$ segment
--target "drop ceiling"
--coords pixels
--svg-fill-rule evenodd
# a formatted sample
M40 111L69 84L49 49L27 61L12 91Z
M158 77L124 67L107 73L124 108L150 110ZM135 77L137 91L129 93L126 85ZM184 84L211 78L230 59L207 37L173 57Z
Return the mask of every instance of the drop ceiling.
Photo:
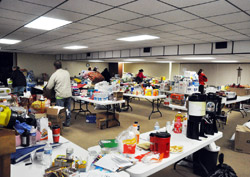
M0 38L5 38L23 40L19 43L14 45L8 45L0 44L1 51L18 52L52 54L67 54L89 52L117 50L146 47L179 45L186 44L209 43L214 42L227 41L250 40L250 0L1 0L0 5ZM24 26L40 16L52 17L74 22L64 26L50 31L46 31L26 28ZM139 35L146 34L159 36L159 39L145 42L134 42L132 43L115 40L118 38ZM82 45L90 47L80 51L69 51L62 48L71 45ZM229 57L232 58L246 61L250 58L248 54L242 55L233 55ZM178 60L178 57L170 57L169 59Z

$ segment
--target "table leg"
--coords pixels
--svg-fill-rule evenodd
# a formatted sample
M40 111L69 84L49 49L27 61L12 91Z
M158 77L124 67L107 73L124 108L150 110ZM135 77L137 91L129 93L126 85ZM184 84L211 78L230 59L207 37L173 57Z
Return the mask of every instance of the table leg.
M85 113L89 112L91 114L90 110L88 109L88 105L89 103L88 102L83 102L81 101L79 103L80 104L80 108L78 109L77 110L79 110L75 116L75 120L80 113L83 112ZM84 104L86 105L86 109L85 110L82 108L82 106ZM75 110L76 110L76 109Z
M152 106L152 110L149 116L149 121L150 119L152 114L155 113L159 112L161 117L162 117L162 114L159 109L161 101L160 99L149 101L151 100L145 99L150 102L151 102ZM156 102L156 111L155 108L155 100Z
M133 111L133 109L131 105L130 104L130 99L131 101L130 97L126 96L124 96L124 98L126 102L126 106L123 110L122 108L121 111L128 111L130 107L131 111Z

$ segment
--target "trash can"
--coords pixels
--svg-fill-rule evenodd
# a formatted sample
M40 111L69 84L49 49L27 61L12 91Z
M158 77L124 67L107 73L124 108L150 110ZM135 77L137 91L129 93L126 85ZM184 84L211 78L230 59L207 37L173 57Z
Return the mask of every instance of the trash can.
M206 177L210 174L214 172L216 169L217 162L218 156L219 150L220 152L220 147L215 145L215 143L211 143L211 144L193 154L193 170L194 174ZM206 170L204 170L204 168L202 168L205 167ZM203 165L203 167L201 166Z

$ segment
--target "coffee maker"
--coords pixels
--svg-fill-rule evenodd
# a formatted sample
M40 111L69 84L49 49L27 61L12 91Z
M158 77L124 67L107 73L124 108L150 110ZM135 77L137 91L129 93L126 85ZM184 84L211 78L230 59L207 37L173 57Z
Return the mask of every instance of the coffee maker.
M216 123L217 119L221 114L221 105L222 97L219 96L214 93L209 93L207 94L206 109L206 115L203 120L202 122L204 125L205 133L209 135L213 135L213 134L218 132L217 124Z
M187 137L191 139L194 139L199 140L199 136L203 136L204 134L204 129L201 125L201 122L203 118L206 114L206 96L205 94L195 93L189 97L188 108L188 115L189 117L187 127Z

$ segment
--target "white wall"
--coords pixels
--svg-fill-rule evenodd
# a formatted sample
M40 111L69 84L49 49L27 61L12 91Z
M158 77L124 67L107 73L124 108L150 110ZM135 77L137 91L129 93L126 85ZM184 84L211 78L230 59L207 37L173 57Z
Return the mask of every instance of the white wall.
M53 55L46 55L32 54L22 53L18 53L17 56L17 64L20 68L25 69L29 70L27 71L33 70L35 76L40 76L42 72L43 73L46 73L50 75L55 71L53 64L55 60L55 56Z
M197 73L199 69L203 69L208 79L208 80L207 84L210 85L216 85L216 86L229 84L236 83L237 83L237 69L239 66L243 69L242 72L241 80L241 84L250 84L250 64L180 64L180 74L183 74L183 70L196 71Z
M87 70L89 68L85 66L87 62L79 61L62 61L62 66L63 68L68 70L71 76L78 76L81 71L83 70ZM98 71L101 72L106 68L110 68L109 67L108 63L89 63L93 70L94 67L98 67Z

